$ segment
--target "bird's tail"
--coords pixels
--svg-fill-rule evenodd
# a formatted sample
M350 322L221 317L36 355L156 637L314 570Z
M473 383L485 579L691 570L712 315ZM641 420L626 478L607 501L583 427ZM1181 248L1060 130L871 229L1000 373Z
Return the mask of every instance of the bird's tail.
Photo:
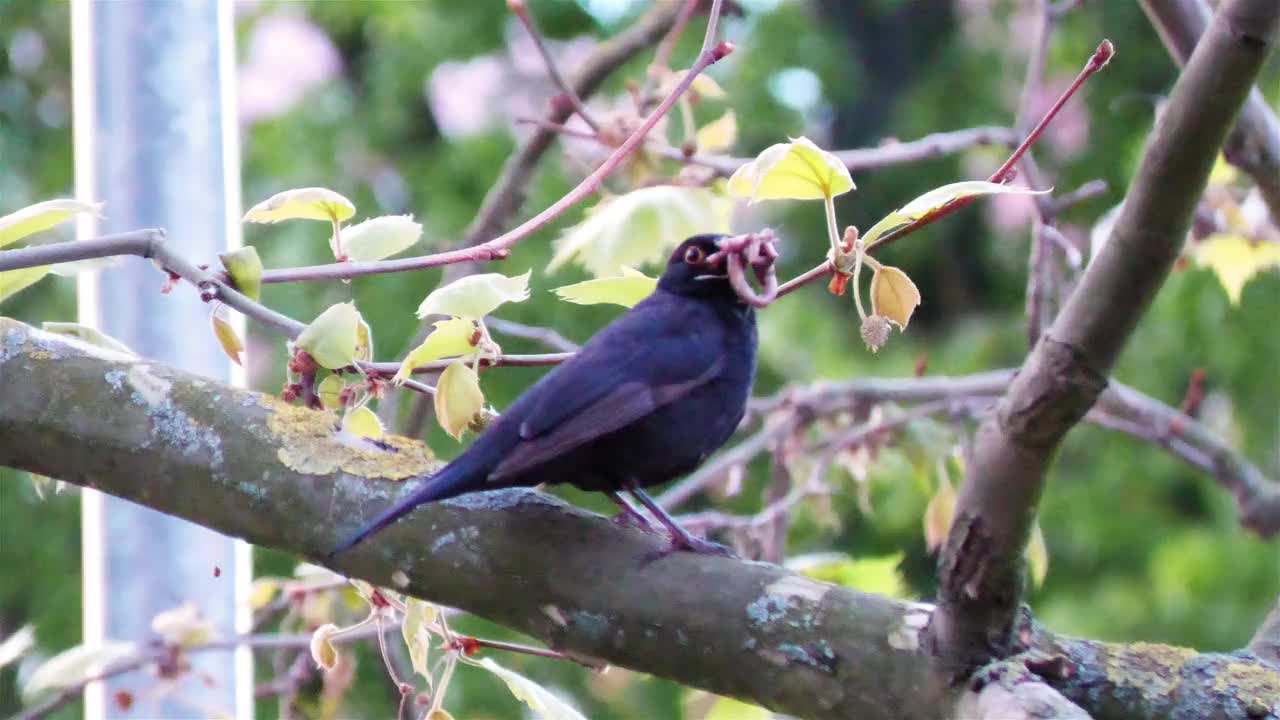
M381 513L329 553L328 557L332 558L349 550L370 536L378 532L418 506L425 503L448 499L477 489L473 482L477 474L472 466L474 462L464 454L424 482L410 496L399 501Z

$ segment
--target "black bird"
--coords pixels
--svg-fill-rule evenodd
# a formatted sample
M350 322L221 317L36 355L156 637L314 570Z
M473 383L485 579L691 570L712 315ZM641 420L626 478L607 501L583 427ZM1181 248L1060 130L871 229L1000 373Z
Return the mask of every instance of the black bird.
M631 516L638 515L619 493L626 490L646 507L672 532L672 549L724 553L725 548L690 536L641 489L691 472L732 435L743 416L754 377L757 343L754 310L738 298L727 277L727 261L717 253L724 235L691 236L674 250L654 292L589 340L578 352L527 390L459 457L423 483L412 495L389 508L335 549L330 556L342 553L421 504L488 489L568 482L584 490L605 492Z

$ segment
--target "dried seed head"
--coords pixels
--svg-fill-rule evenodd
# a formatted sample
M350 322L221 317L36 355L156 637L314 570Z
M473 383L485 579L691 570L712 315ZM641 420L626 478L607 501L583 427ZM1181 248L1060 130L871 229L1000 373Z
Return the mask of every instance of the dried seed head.
M869 315L863 320L860 331L861 336L867 346L874 354L887 342L891 328L889 320L882 315Z

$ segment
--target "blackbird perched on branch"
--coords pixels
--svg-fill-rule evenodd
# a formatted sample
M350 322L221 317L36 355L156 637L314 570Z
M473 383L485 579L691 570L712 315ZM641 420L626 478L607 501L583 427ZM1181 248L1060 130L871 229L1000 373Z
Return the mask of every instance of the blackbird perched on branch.
M727 254L721 251L722 235L698 235L685 240L674 250L654 292L589 340L579 352L528 389L461 455L336 548L330 556L344 552L423 503L491 489L567 482L582 489L607 493L629 515L639 515L620 493L626 491L652 512L672 534L672 549L724 553L724 547L691 536L641 490L691 472L732 435L744 414L755 372L757 338L754 310L740 299L729 282Z

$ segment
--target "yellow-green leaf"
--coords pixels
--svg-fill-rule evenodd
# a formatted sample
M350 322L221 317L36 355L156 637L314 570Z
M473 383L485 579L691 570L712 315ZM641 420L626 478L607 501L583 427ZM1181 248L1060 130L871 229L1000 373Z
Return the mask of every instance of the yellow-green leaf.
M911 201L878 222L862 236L863 246L870 247L880 240L885 234L939 210L943 207L959 199L1001 194L1028 195L1046 194L1051 190L1038 191L1027 188L983 181L963 181L946 185L927 192Z
M1196 247L1194 256L1198 265L1212 270L1217 276L1232 304L1239 304L1244 287L1255 275L1268 269L1280 268L1280 243L1267 241L1251 242L1248 238L1235 234L1214 234L1203 241ZM0 300L4 294L0 292Z
M244 345L232 325L219 309L215 309L210 316L212 329L216 339L226 355L238 365L243 365L241 354L244 350Z
M151 626L152 631L161 637L166 643L180 647L189 647L207 642L212 636L213 628L210 622L201 618L198 608L189 602L158 614L152 619Z
M339 660L339 654L336 647L332 642L332 638L340 629L330 622L321 626L313 633L310 643L310 650L313 660L318 667L328 671L336 667Z
M341 233L342 244L348 258L357 261L374 261L383 259L401 252L415 244L422 235L422 225L414 221L412 215L396 215L371 218L355 225L342 228Z
M393 383L402 383L417 367L441 358L468 355L476 349L471 340L476 336L476 327L473 320L462 318L452 318L434 323L434 328L421 344L407 355L393 379Z
M512 277L496 273L483 274L464 277L431 292L421 303L416 314L419 318L439 314L474 320L481 319L503 304L509 302L521 302L529 297L528 283L531 270L521 275Z
M553 291L566 301L578 304L594 304L609 303L631 308L653 292L657 285L657 280L628 267L623 267L621 276L594 279L557 288Z
M1208 182L1209 185L1228 185L1234 183L1239 176L1239 174L1235 167L1229 164L1224 155L1220 153L1211 172Z
M335 191L319 187L311 187L284 191L276 194L252 207L244 216L243 222L272 223L293 219L309 219L336 222L346 220L354 214L355 208L352 202Z
M914 311L921 301L920 293L908 275L898 268L886 265L875 271L871 284L871 294L873 313L887 318L901 329L905 330Z
M957 497L956 493L950 482L942 481L934 495L927 504L923 519L924 533L927 547L932 552L937 550L945 543L952 521L956 507Z
M1043 532L1038 522L1033 525L1027 549L1027 559L1033 583L1037 588L1042 587L1049 567L1049 555Z
M474 664L489 671L504 681L514 697L532 709L540 720L587 720L582 714L563 700L545 688L531 680L513 671L499 665L490 658L485 658Z
M366 406L362 406L349 411L343 423L343 430L358 436L375 440L381 439L385 433L382 423L376 414Z
M368 361L372 359L374 349L371 329L361 315L357 324L355 353L353 354L357 360L364 361Z
M771 720L774 716L771 712L761 707L726 697L722 697L717 699L703 720Z
M701 73L692 80L688 91L700 99L719 99L724 98L726 94L722 87L711 77L705 73ZM659 87L659 95L666 95L671 93L684 79L690 70L685 70L665 73Z
M623 267L636 267L665 260L672 249L690 236L702 233L724 233L729 231L733 202L716 190L665 185L643 188L604 200L589 210L584 220L555 241L555 253L547 269L550 273L572 260L597 277L617 276Z
M219 257L230 278L231 282L238 291L256 302L260 299L261 285L261 278L263 271L263 265L255 246L245 246L236 250L220 254Z
M23 208L0 218L0 249L20 239L53 227L63 222L78 213L89 213L100 217L103 203L87 203L72 199L56 199L42 202Z
M695 137L697 147L699 151L709 153L723 152L736 144L738 129L734 111L730 110L719 118L697 130Z
M435 622L437 611L434 605L415 598L407 598L405 604L405 615L401 626L402 635L409 653L414 671L427 680L431 679L428 658L431 638L429 628Z
M250 610L261 610L270 604L282 587L282 583L279 578L269 577L261 577L253 580L250 590L249 599Z
M40 665L29 675L21 691L23 699L28 702L43 692L72 686L81 682L100 669L131 658L137 651L133 644L120 642L108 642L98 645L79 645L57 654Z
M463 432L477 417L483 408L484 396L479 386L478 377L475 371L463 361L459 360L450 364L442 373L437 384L434 403L437 419L443 429L456 439L460 438Z
M333 305L320 314L312 323L305 328L295 341L295 346L309 353L320 366L330 369L338 369L352 365L355 361L359 330L362 320L353 303L348 302Z
M879 557L853 558L843 553L837 552L795 556L786 560L786 567L809 577L895 598L906 598L909 594L908 586L901 573L902 552Z
M340 376L331 374L324 378L316 387L316 393L320 400L323 407L327 409L336 409L341 407L341 393L346 384Z
M48 332L74 337L93 346L131 356L137 356L134 352L124 344L94 328L77 323L65 322L43 322L42 329Z
M856 188L845 165L833 154L823 150L806 138L800 137L785 143L776 144L762 151L755 159L739 168L729 180L728 189L731 194L754 202L775 199L794 199L807 200L834 197Z
M15 270L0 272L0 303L37 282L50 272L50 266L39 266L30 268L23 268Z
M447 711L441 708L431 711L425 719L426 720L454 720L454 717Z

